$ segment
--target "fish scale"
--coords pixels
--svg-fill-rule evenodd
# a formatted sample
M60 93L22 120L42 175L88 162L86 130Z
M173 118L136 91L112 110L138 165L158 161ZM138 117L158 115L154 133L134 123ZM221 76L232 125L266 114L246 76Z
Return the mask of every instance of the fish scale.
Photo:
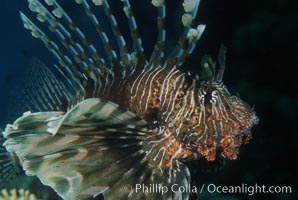
M17 170L16 165L20 165L28 176L38 176L42 183L51 187L64 199L86 199L95 198L102 193L106 199L189 199L195 191L190 185L190 173L185 163L192 160L204 159L212 161L219 157L230 159L237 159L239 147L249 141L251 128L258 123L255 111L241 99L230 94L223 82L223 75L225 67L225 48L221 46L217 62L206 56L202 59L201 78L189 72L182 72L181 67L186 58L191 55L204 30L206 25L192 26L200 4L200 0L184 0L182 4L184 12L181 18L183 29L176 45L169 55L165 55L166 41L166 5L164 0L152 0L152 5L157 8L157 40L150 58L146 58L136 20L129 0L120 0L132 41L133 51L128 51L126 39L122 34L109 2L105 0L79 0L73 1L80 6L92 24L102 46L102 54L89 40L83 28L78 26L56 0L27 0L30 10L36 13L37 20L30 19L21 11L20 15L25 27L37 38L41 40L58 61L54 66L61 79L39 60L35 64L33 81L27 83L22 102L28 111L7 126L3 134L3 149L0 149L0 172L1 187L13 177ZM149 187L157 183L168 188L175 184L186 188L184 192L169 191L165 194L158 192L142 192L137 190L136 185L141 184ZM104 17L98 18L96 13L100 6ZM108 22L111 30L105 30L104 22ZM131 185L131 190L124 190L127 185ZM40 26L41 22L47 26Z

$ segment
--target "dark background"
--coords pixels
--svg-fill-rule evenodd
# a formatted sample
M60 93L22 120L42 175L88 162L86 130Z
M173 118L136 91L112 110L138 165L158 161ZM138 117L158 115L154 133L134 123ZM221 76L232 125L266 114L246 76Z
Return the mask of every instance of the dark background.
M201 195L202 199L298 199L297 190L297 177L298 109L298 83L297 79L298 57L298 2L293 0L252 0L248 1L234 0L202 0L196 22L206 24L207 27L192 56L188 59L183 68L199 74L200 68L200 61L203 55L208 54L216 58L220 44L223 43L228 48L226 70L224 78L225 83L233 94L239 94L242 99L254 106L260 119L259 125L253 128L253 138L251 143L241 148L238 159L234 161L228 161L219 167L203 166L191 164L192 178L199 187L203 184L213 183L217 185L239 185L243 183L250 185L282 186L286 185L292 186L292 194L266 194L250 196L243 194L232 195L212 194L205 192ZM16 0L2 0L0 10L0 58L1 62L0 75L0 123L3 130L9 118L11 107L8 102L19 93L13 89L24 77L28 62L32 58L38 58L50 66L55 62L41 42L30 36L29 32L24 29L18 14L20 9L30 16L33 16L27 8L27 2ZM155 18L156 12L148 0L141 1L131 0L143 40L145 49L148 56L153 48L155 38L156 24ZM181 1L168 1L168 17L167 22L168 36L167 49L172 49L181 29ZM66 12L74 13L79 24L84 22L82 10L71 1L63 0ZM121 27L125 27L125 19L119 14ZM114 12L119 8L115 3ZM85 27L81 29L92 30L92 28ZM95 35L91 36L96 41Z

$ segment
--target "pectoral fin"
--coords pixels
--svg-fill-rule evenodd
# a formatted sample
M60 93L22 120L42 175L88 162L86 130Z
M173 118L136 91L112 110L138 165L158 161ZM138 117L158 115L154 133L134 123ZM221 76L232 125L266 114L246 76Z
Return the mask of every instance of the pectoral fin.
M131 112L122 109L116 103L96 98L84 100L66 113L54 112L28 113L16 120L14 124L6 128L4 135L7 139L4 145L8 151L13 152L23 160L23 168L28 175L36 175L46 185L51 186L63 199L91 199L103 193L106 199L188 199L188 192L178 193L169 191L165 194L153 192L144 192L136 189L138 183L147 186L151 184L161 184L169 188L173 183L187 187L190 180L190 175L187 167L178 161L173 162L171 170L165 169L161 172L157 167L150 165L144 149L148 137L155 133L148 129L148 123Z

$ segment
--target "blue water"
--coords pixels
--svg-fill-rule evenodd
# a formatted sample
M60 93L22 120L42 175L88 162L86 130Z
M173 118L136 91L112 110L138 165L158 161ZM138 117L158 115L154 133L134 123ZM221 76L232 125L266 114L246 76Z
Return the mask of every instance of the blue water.
M27 67L28 67L28 63L31 58L37 58L47 60L50 56L46 49L44 47L42 43L31 36L30 32L24 29L23 25L19 16L19 10L25 10L29 13L27 9L27 1L11 0L2 0L0 10L0 25L1 23L0 42L1 46L0 51L1 68L0 73L0 89L1 93L0 104L1 111L0 120L1 127L3 127L3 123L6 122L6 117L9 112L8 105L10 98L12 92L14 96L18 92L13 90L14 86L20 82L20 80L24 78L24 73Z

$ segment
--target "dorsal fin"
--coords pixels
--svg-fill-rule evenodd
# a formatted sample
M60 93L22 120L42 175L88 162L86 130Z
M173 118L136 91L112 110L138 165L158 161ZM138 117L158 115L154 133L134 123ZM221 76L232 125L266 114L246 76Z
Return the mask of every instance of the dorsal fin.
M206 26L204 25L200 25L196 27L198 28L192 28L193 19L194 20L197 14L198 9L200 2L200 0L184 0L183 5L185 13L183 15L181 20L184 27L182 33L179 38L176 46L171 53L167 59L167 60L165 64L167 66L181 66L188 55L190 55L193 51L195 47L197 42L200 38L202 35L204 31Z
M192 23L197 13L200 1L189 0L185 0L183 4L185 13L182 17L182 23L184 28L177 45L164 62L164 50L166 35L165 25L166 13L165 0L152 0L152 4L158 9L157 25L158 29L157 41L153 52L149 61L146 61L141 37L139 33L137 25L129 0L121 0L124 13L127 18L128 26L133 43L133 51L129 52L127 48L125 39L120 30L107 0L93 1L94 9L87 0L76 0L75 2L81 5L86 14L94 26L95 30L99 34L99 39L103 45L103 56L94 44L89 42L87 35L78 27L68 14L56 0L28 0L30 10L36 13L37 20L47 25L48 31L44 30L44 26L38 24L27 17L24 13L20 12L21 18L24 24L25 28L29 29L34 37L39 38L58 60L60 70L74 83L80 86L80 99L98 96L98 94L105 94L109 92L109 87L115 78L123 78L135 71L142 70L148 66L153 67L160 65L168 67L180 66L188 55L192 53L198 40L201 36L205 28L205 25L200 25L196 28L192 28ZM98 18L93 10L99 9L103 10L106 17ZM110 24L112 34L107 34L106 26L101 25L106 21ZM109 40L115 40L117 45L113 45Z
M222 43L219 49L218 59L219 69L216 75L216 81L221 82L223 81L223 77L225 69L226 59L226 53L227 49L226 48Z

